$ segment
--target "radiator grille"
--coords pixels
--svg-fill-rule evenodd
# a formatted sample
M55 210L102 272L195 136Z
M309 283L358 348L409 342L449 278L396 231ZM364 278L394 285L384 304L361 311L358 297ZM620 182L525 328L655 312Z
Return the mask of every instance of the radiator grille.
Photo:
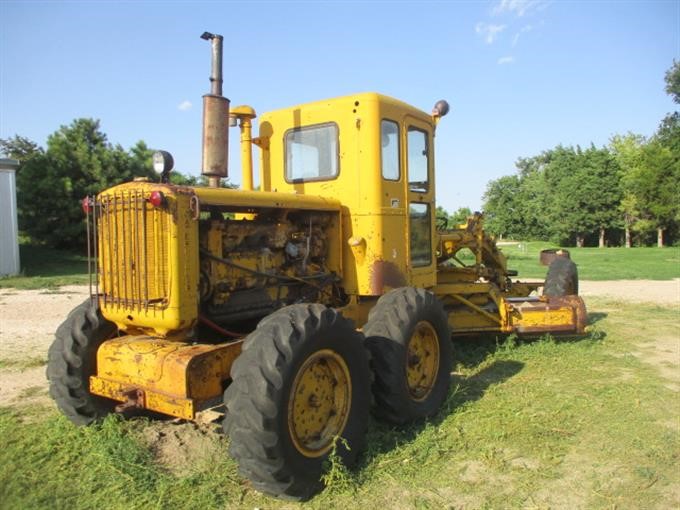
M124 190L101 195L97 198L96 207L95 236L97 240L94 247L97 251L98 293L103 306L120 308L137 311L153 309L164 309L168 306L169 294L168 246L172 224L172 217L167 208L156 208L148 200L148 193L141 190Z

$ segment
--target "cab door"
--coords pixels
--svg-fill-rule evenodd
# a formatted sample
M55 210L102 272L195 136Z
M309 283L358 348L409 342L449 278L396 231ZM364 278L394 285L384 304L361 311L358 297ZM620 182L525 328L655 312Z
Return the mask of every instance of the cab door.
M406 165L407 224L407 266L411 285L418 287L433 287L436 283L436 259L433 245L435 237L434 171L433 164L434 160L432 128L430 124L414 118L407 116L405 120L404 141Z

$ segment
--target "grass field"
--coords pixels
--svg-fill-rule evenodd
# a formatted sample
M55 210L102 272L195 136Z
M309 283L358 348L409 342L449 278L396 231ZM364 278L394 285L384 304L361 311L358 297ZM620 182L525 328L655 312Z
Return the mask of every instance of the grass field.
M89 279L87 272L87 257L83 254L56 250L34 245L20 245L20 262L22 270L22 274L18 276L0 278L0 287L11 287L22 289L56 288L63 285L84 284L88 283Z
M578 266L579 278L583 280L610 280L633 279L666 280L674 278L680 278L680 247L650 248L568 248L571 257ZM520 242L501 246L501 250L508 258L508 268L519 270L519 278L544 278L547 268L539 263L540 250L557 247L548 243L538 242Z
M0 505L4 508L140 508L434 508L677 508L680 504L680 400L680 377L675 359L663 349L680 336L677 313L671 308L635 305L592 298L589 302L589 334L586 338L557 340L549 337L527 343L510 337L504 344L494 337L456 342L451 390L443 410L430 422L399 429L374 421L370 423L368 448L358 468L350 472L337 465L328 478L329 488L305 505L283 502L260 495L238 476L235 465L227 453L228 439L193 425L111 417L98 427L74 428L51 407L18 404L0 409L0 466Z
M680 247L661 248L608 248L604 249L592 248L569 248L572 258L578 265L580 280L604 280L637 279L666 280L680 277ZM0 278L0 287L12 287L22 289L55 288L63 285L88 284L87 261L85 255L22 244L20 254L23 271L21 276ZM519 242L500 247L509 259L508 267L519 271L519 279L544 279L547 268L539 264L540 250L555 247L547 243L537 242Z

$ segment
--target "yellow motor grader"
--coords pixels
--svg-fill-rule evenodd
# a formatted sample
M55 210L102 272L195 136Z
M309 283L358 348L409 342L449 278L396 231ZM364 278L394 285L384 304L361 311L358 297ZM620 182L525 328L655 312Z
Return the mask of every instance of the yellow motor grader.
M61 411L77 425L86 425L109 413L143 409L191 421L203 410L224 404L223 426L241 473L260 491L284 498L305 499L319 490L323 464L333 448L347 466L353 463L363 448L369 412L398 425L435 415L448 393L452 360L451 336L490 333L583 333L586 307L577 293L576 267L567 257L555 257L545 282L518 282L492 239L484 233L480 214L452 229L438 230L435 214L434 138L436 126L450 107L440 100L430 114L378 93L363 93L300 105L260 115L258 136L252 136L253 107L232 105L222 94L222 36L205 33L212 46L211 93L204 95L203 168L208 187L170 185L171 154L161 151L153 155L160 182L136 179L84 199L92 264L91 298L73 310L56 333L47 368L51 394ZM219 186L227 174L229 126L239 126L243 178L241 190ZM253 190L252 150L260 150L259 190Z

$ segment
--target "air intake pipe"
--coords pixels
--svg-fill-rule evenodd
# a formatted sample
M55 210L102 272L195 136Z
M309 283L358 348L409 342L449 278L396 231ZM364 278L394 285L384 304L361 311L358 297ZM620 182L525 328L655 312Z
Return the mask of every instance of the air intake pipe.
M208 177L209 187L220 187L220 179L228 177L228 149L229 127L229 112L230 100L222 96L222 50L223 36L205 32L201 35L202 39L211 41L212 51L210 83L211 87L210 93L203 96L203 125L202 148L202 174Z

